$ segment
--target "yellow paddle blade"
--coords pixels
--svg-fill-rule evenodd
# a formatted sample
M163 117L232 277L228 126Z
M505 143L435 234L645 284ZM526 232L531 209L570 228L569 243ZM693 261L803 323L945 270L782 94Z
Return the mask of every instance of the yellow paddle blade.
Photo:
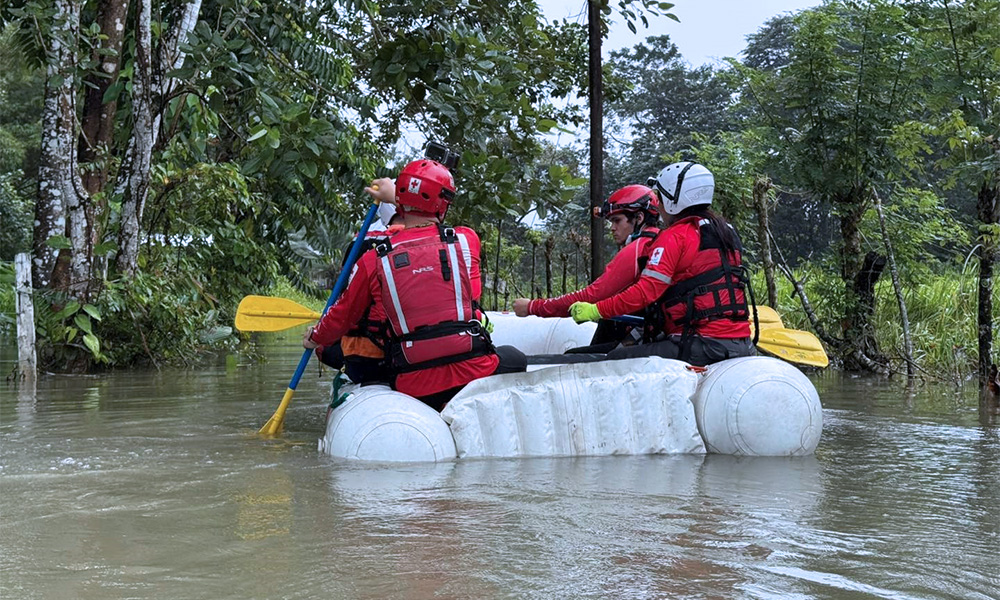
M281 298L251 295L244 298L239 305L235 321L236 328L241 331L256 332L271 332L284 330L299 325L318 320L322 315L293 301Z
M286 387L286 391L276 411L258 432L259 434L268 435L276 435L280 434L283 428L284 417L295 390Z
M763 305L757 305L756 308L761 331L777 328L783 328L784 325L780 316L774 309ZM750 317L751 331L753 328L753 312L751 307Z
M820 341L810 332L780 328L763 329L763 327L756 347L769 354L781 359L791 362L810 366L825 367L829 365L829 360Z

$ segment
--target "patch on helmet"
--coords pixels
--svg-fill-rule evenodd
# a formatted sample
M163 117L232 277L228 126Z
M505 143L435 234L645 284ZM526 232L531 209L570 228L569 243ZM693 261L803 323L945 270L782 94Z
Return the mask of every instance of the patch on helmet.
M658 265L663 254L663 248L655 248L649 260L648 265Z
M422 179L411 177L408 184L408 192L414 194L419 194L422 183Z

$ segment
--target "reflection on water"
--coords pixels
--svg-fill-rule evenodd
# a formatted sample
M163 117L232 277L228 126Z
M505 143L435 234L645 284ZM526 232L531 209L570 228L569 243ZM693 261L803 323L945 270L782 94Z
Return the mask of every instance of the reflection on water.
M825 374L815 377L825 408L825 433L815 458L749 459L710 455L465 461L425 465L365 465L318 456L314 440L321 435L326 381L311 368L295 396L281 440L262 440L252 433L274 411L300 352L293 344L274 348L270 365L212 364L192 372L126 372L93 377L42 377L35 391L1 388L0 424L0 598L494 598L1000 598L1000 441L997 429L979 426L976 394L929 386L908 394L890 383Z

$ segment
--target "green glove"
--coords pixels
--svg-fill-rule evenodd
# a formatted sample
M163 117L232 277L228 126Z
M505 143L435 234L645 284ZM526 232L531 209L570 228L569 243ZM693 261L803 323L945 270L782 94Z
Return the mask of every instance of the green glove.
M493 322L488 320L486 321L485 328L487 332L487 333L492 334L494 331L495 327Z
M570 314L576 323L581 323L591 321L599 321L602 317L598 310L596 304L585 302L576 302L569 307Z

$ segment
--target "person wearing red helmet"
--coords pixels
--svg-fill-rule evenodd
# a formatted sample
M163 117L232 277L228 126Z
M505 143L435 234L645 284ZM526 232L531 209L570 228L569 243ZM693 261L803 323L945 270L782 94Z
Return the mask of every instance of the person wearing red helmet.
M638 279L648 259L647 247L659 232L658 226L660 207L659 199L652 189L643 185L628 185L614 192L603 204L599 211L600 215L609 221L613 238L622 248L607 265L603 274L587 287L552 299L533 299L519 298L514 301L514 311L517 316L564 317L569 316L569 307L577 302L596 302L612 296L624 290ZM579 351L598 352L604 344L616 345L628 333L628 329L620 324L602 321L591 345Z
M742 264L742 247L735 229L719 214L711 210L714 182L713 174L702 165L690 162L678 162L665 167L654 181L662 200L667 226L649 246L649 258L638 280L622 292L596 302L581 301L570 307L569 312L576 322L591 321L646 310L648 330L656 335L641 345L615 349L608 353L607 359L623 359L652 355L683 360L701 366L727 359L756 354L751 337L748 300L752 300L752 291L746 271Z
M302 345L307 348L336 343L368 313L368 320L383 321L388 342L384 348L392 388L415 397L439 411L467 382L496 373L524 370L524 356L511 347L494 348L477 302L481 294L479 263L480 239L470 227L447 227L442 223L456 190L452 173L442 164L427 158L408 163L394 182L387 178L376 180L364 190L379 202L396 204L404 227L358 260L344 294L306 335Z

